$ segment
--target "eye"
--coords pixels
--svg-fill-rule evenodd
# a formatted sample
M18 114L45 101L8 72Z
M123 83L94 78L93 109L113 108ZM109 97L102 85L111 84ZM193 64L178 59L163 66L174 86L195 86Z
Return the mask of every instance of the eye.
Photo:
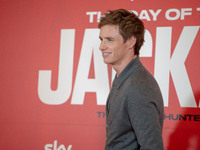
M108 38L106 39L110 42L114 40L112 38Z

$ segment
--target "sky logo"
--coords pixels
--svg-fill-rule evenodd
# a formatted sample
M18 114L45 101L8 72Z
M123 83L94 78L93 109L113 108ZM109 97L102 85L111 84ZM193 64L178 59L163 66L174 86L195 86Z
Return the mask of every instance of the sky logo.
M64 144L58 145L58 144L57 140L54 140L53 144L46 144L44 148L46 149L44 150L71 150L72 146L73 145L68 145L67 149Z

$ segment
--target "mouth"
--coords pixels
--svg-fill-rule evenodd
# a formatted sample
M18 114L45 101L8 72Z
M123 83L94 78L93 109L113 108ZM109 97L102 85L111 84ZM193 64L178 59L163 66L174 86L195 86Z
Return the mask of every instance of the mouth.
M104 52L102 53L103 57L109 56L112 52Z

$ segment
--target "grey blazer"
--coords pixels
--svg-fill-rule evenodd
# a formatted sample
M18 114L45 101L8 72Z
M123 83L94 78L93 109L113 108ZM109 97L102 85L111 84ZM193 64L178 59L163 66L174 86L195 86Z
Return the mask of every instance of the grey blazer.
M163 124L163 118L164 110L163 101L160 89L156 81L152 75L147 70L142 64L139 59L139 57L137 57L128 64L118 77L115 77L112 88L108 97L106 107L106 141L105 150L163 150L162 130Z

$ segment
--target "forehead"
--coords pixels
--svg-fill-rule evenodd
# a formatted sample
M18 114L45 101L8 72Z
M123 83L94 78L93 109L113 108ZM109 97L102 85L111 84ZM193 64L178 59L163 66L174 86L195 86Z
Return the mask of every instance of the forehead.
M100 30L100 37L104 38L105 37L113 37L121 35L119 33L119 26L117 25L105 25L101 27Z

